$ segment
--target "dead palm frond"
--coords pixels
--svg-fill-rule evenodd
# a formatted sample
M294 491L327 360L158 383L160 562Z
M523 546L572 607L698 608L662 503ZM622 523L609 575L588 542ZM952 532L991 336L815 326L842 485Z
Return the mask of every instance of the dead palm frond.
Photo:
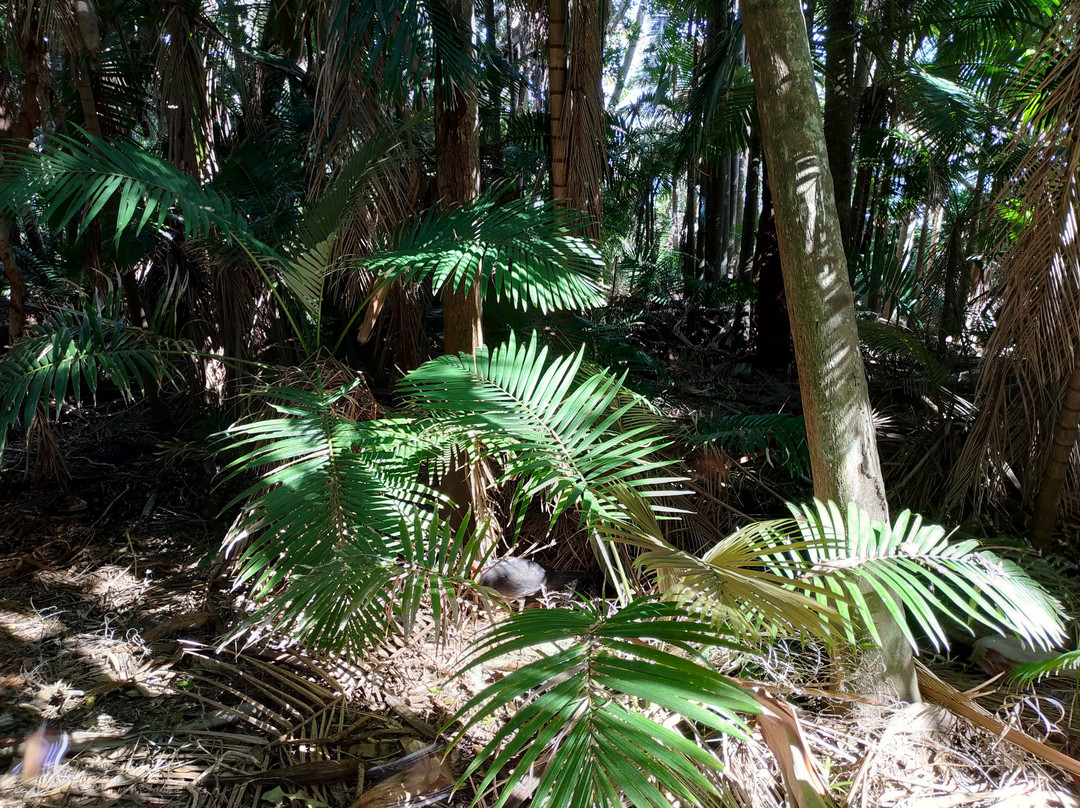
M1077 217L1080 212L1080 50L1073 34L1073 21L1080 10L1080 3L1072 1L1060 12L1061 23L1045 42L1033 65L1051 65L1018 122L1022 129L1017 148L1031 141L1031 147L1009 186L1009 195L998 202L1013 210L1013 219L1024 223L1002 259L999 284L1003 294L999 320L985 352L985 370L977 392L978 416L953 475L951 499L955 503L970 495L976 509L991 504L1012 482L1029 504L1036 496L1068 382L1080 362L1080 243L1077 236ZM1075 442L1075 427L1069 446Z

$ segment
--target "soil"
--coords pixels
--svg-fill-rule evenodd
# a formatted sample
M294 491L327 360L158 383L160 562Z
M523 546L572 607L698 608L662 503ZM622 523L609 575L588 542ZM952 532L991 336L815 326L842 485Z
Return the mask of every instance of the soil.
M468 804L468 787L450 796L451 787L477 745L492 737L492 726L479 726L448 754L446 721L470 698L504 673L497 664L454 679L458 664L492 616L474 609L441 640L431 632L356 660L313 658L285 640L269 637L247 647L221 643L246 608L217 555L231 517L211 454L153 438L138 412L118 406L68 418L55 432L70 477L64 487L49 482L34 488L21 443L9 445L0 475L0 772L22 761L24 770L0 776L0 806L253 806L271 804L367 808L411 804ZM894 706L848 701L805 685L808 675L824 682L830 674L801 654L765 661L772 692L794 703L804 743L823 764L838 796L853 805L956 805L962 791L964 805L1076 805L1066 774L964 722L950 723L944 734L911 736L911 727ZM709 740L728 766L724 789L739 805L785 805L786 789L756 723L751 741ZM990 687L985 702L1025 728L1065 747L1075 740L1069 687L1014 696ZM54 759L35 764L34 750L52 752ZM977 679L954 682L962 690Z

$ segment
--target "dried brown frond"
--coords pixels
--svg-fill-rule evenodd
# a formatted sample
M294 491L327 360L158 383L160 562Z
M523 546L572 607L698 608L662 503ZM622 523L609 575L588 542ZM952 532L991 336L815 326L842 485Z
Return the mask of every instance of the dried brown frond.
M1058 24L1032 63L1037 65L1050 58L1055 63L1036 92L1037 112L1018 122L1025 137L1017 138L1017 148L1029 141L1033 144L998 204L1011 206L1030 219L1003 256L998 275L1002 298L999 321L986 348L983 374L975 397L980 411L953 474L950 496L953 505L969 497L977 510L993 505L1013 480L1027 503L1035 497L1067 380L1080 360L1080 236L1076 227L1080 208L1080 48L1074 36L1075 19L1080 12L1080 2L1072 0L1061 9Z

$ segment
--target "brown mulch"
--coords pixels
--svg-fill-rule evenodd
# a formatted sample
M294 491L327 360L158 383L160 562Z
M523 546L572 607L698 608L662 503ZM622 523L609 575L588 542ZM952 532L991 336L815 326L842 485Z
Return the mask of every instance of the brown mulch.
M120 411L113 426L86 423L65 433L69 488L31 488L17 447L6 454L0 484L0 772L18 762L42 725L49 745L69 739L64 760L27 783L17 774L0 775L0 806L254 806L266 803L379 808L405 803L405 794L463 806L471 797L467 789L451 797L448 789L472 753L494 733L492 724L479 726L443 761L449 737L440 731L450 715L521 660L504 660L455 679L458 664L490 617L476 610L439 642L431 633L374 652L363 660L313 659L285 641L242 649L216 647L243 607L212 560L228 522L217 515L229 496L214 487L207 457L194 452L164 452ZM960 720L929 734L916 733L908 715L892 706L845 698L818 683L833 679L826 663L804 650L762 658L762 680L795 706L807 747L822 768L839 802L854 806L1076 806L1063 772ZM787 799L773 759L756 729L748 741L702 736L727 767L717 784L730 805L778 807ZM1028 733L1063 747L1075 741L1074 680L1026 692L990 687L980 702ZM962 691L980 680L958 665L943 665L935 670ZM129 437L112 456L103 456L110 428Z

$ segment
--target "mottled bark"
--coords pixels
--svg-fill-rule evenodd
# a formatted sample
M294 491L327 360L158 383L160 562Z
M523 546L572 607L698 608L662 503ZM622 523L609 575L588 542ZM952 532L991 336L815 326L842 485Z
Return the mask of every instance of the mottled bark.
M843 503L854 502L876 519L889 519L854 312L854 305L840 230L804 20L797 0L742 0L744 31L754 79L763 148L769 173L785 287L790 313L816 497ZM878 683L883 694L891 690L905 701L919 700L911 649L881 602L871 605L882 642L883 680Z

